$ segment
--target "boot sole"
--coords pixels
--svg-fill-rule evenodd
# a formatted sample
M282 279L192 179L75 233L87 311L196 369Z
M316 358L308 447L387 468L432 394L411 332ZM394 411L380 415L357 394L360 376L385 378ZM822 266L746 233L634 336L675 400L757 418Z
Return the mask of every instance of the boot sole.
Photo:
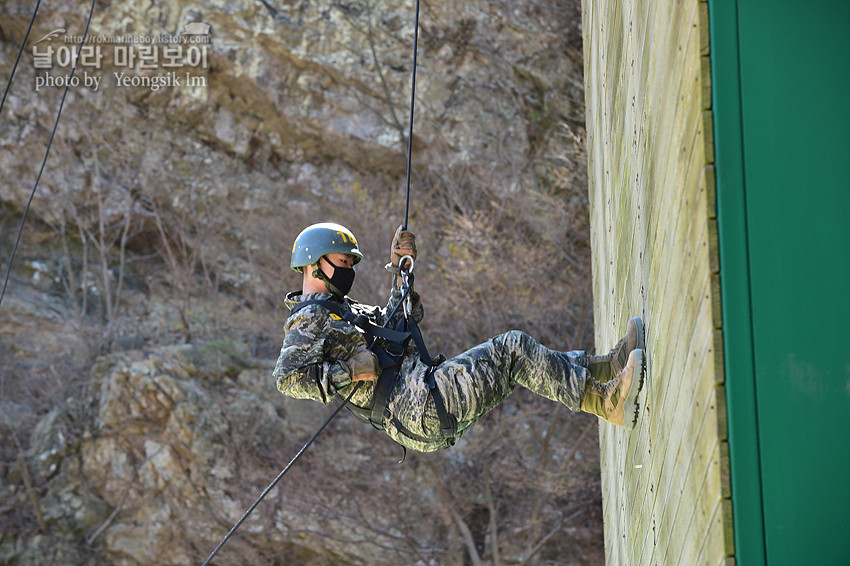
M643 324L641 317L633 317L633 321L636 327L637 331L636 349L645 350L645 336Z
M634 378L626 398L623 408L624 413L623 426L626 430L631 430L635 427L645 400L645 395L641 395L644 389L646 373L646 360L642 349L634 349L635 363L635 368L638 372L636 383ZM638 328L642 331L642 325Z

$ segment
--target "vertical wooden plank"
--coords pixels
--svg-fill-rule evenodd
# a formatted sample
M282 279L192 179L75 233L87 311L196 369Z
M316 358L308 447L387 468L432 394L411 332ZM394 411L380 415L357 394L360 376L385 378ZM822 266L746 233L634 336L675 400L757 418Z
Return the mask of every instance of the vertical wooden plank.
M708 4L706 0L700 0L698 8L699 10L699 18L700 48L700 55L705 56L709 55L710 51L709 13Z
M709 164L704 167L704 175L702 181L702 187L706 190L707 196L707 218L716 218L717 214L715 169L714 164Z
M703 109L707 109L711 108L711 60L709 56L702 56L700 59L701 68L700 75L700 88L701 108Z

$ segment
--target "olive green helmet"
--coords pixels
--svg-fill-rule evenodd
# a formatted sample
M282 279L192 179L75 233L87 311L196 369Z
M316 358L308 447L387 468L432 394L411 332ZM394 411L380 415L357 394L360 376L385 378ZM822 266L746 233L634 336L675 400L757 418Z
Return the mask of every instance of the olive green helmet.
M363 259L363 255L359 249L356 239L352 232L343 226L332 223L318 223L305 228L297 237L293 245L291 263L291 268L301 273L303 267L317 263L320 258L328 254L335 253L349 254L355 257L354 266Z

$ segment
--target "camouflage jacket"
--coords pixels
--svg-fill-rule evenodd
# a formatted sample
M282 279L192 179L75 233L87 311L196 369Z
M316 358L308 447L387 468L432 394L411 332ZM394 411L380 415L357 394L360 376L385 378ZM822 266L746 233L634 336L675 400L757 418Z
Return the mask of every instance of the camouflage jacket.
M292 397L329 403L337 396L344 399L351 393L353 372L347 361L368 347L363 331L332 313L320 304L311 304L289 316L284 326L285 334L282 349L273 374L279 391ZM389 423L384 423L385 430L397 442L414 450L429 451L444 447L444 439L426 440L434 432L429 423L422 423L428 417L433 417L433 401L430 410L425 414L429 393L423 378L428 368L419 361L418 351L410 340L399 371L399 380L390 398L389 407L394 417L402 419L406 428L415 431L423 437L415 440L403 435ZM364 305L346 297L342 302L329 293L314 293L302 295L299 291L286 296L286 304L291 309L303 301L319 299L337 301L343 310L367 316L372 323L383 327L388 313L392 312L402 295L394 288L386 308ZM375 387L375 381L366 381L350 400L352 404L362 408L371 408ZM413 291L411 297L413 319L420 322L425 314L418 294ZM404 316L400 307L388 326L393 327Z

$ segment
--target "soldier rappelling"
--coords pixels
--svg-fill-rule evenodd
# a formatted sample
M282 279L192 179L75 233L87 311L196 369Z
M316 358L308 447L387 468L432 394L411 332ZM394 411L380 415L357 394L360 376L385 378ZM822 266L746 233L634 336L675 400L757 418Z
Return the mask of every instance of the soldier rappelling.
M525 332L510 330L451 359L429 357L417 327L425 312L409 272L416 258L416 236L400 227L392 240L388 270L395 273L386 308L361 304L348 296L354 282L355 266L364 258L351 231L338 224L323 223L309 226L298 235L293 246L291 267L302 273L302 290L288 294L286 303L292 311L286 322L283 345L274 373L278 389L286 395L328 403L336 398L349 399L350 408L406 448L426 452L451 446L486 413L498 405L519 385L574 410L595 414L607 422L630 429L635 425L645 365L643 357L644 335L639 318L630 320L626 334L606 356L592 356L581 350L561 352L547 348Z

